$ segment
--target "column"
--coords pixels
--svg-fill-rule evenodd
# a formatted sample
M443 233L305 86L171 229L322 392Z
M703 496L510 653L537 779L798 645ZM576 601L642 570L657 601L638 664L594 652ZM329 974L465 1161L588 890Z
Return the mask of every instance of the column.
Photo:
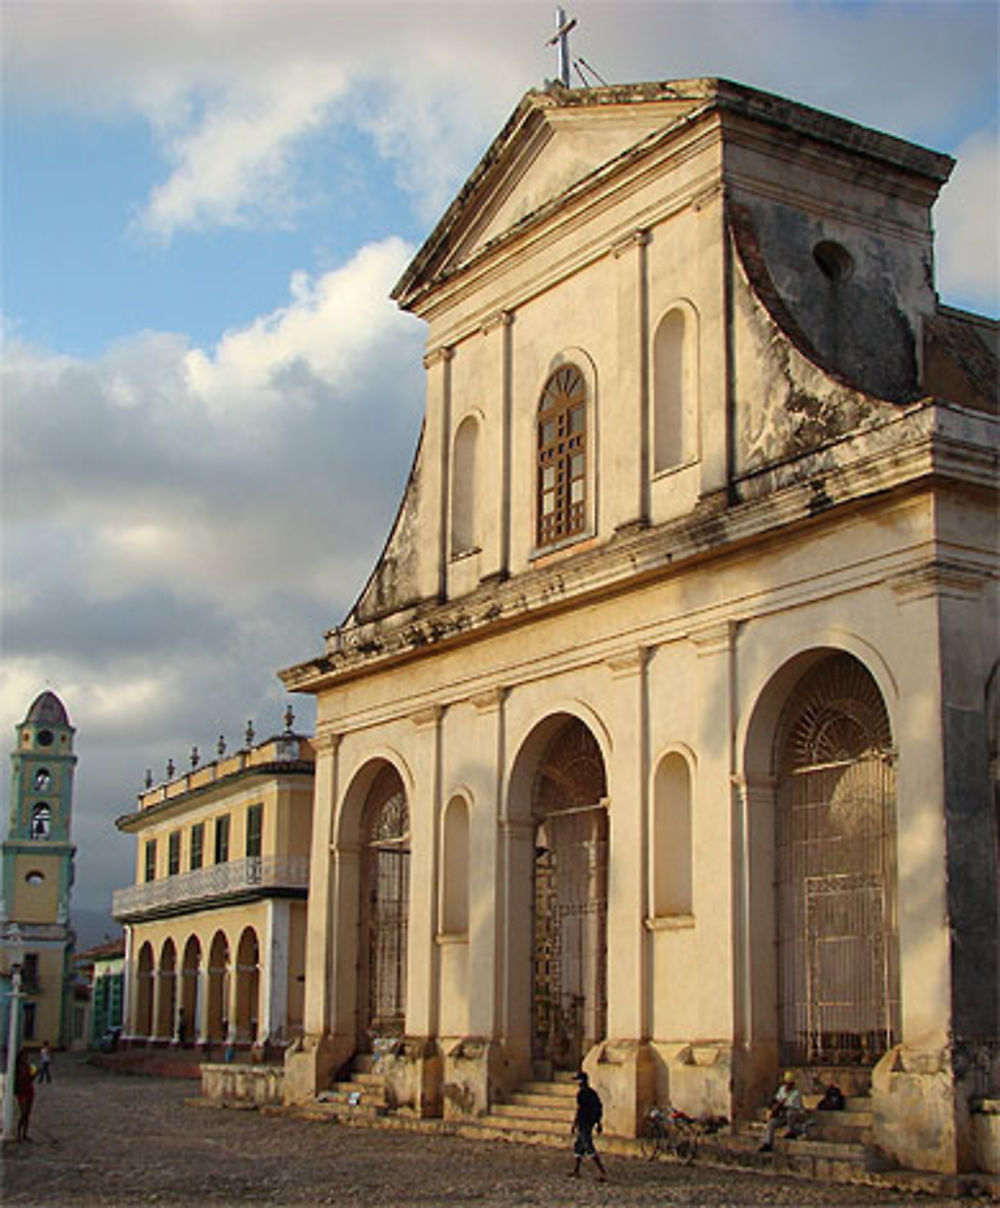
M607 660L606 666L614 686L611 696L616 704L610 720L617 738L608 772L609 808L608 962L607 967L608 1003L607 1033L616 1039L641 1040L648 1039L645 920L648 913L648 717L647 650L641 647Z
M468 988L468 1030L471 1036L498 1038L502 980L499 966L502 933L501 866L498 820L502 811L501 800L504 759L504 688L495 688L473 697L472 702L477 712L483 764L492 771L492 782L481 800L478 795L470 822L470 898Z
M338 753L340 736L321 730L314 740L316 753L306 933L304 1028L306 1035L321 1036L329 1029L332 1009L333 980L330 965L333 946L334 912L333 887L331 880L331 853L338 786Z
M510 569L511 519L512 371L512 328L514 317L513 312L498 310L483 320L480 330L489 345L483 377L489 383L496 383L495 401L491 400L487 413L486 448L482 450L483 464L490 458L484 478L484 488L481 505L489 521L483 529L481 578L506 579ZM487 505L492 506L489 514L485 510Z
M427 375L427 396L421 465L422 506L421 511L426 543L418 551L420 595L429 599L443 599L445 594L448 559L448 515L451 426L451 365L453 349L443 346L428 352L423 362Z
M434 1037L437 1030L438 965L435 938L437 931L437 901L440 800L441 725L443 712L440 706L433 705L410 716L417 733L414 755L414 798L410 803L411 851L410 862L410 892L408 935L406 1034L417 1037Z
M611 250L618 264L618 362L616 379L617 397L603 400L606 413L614 412L616 422L603 424L603 439L609 443L609 481L619 484L614 501L603 500L604 506L612 509L611 520L616 529L647 523L649 517L650 447L649 394L649 334L647 262L648 231L640 229L615 242Z
M133 925L126 923L123 928L125 948L123 966L124 972L122 1010L121 1017L123 1029L123 1040L130 1040L136 1035L136 1021L133 1014L138 1000L137 987L135 983L137 975L133 962L134 954L134 934Z
M698 761L692 801L692 839L696 850L712 851L712 869L694 867L694 908L701 952L732 953L731 959L706 964L699 989L699 1011L705 1035L731 1040L734 1034L734 1014L743 995L737 979L743 908L738 889L744 860L743 839L743 803L732 787L735 721L733 685L733 659L736 625L723 619L689 633L698 656L698 677L694 699L697 715L694 731Z
M270 899L266 902L265 932L262 944L262 965L260 973L263 987L261 1008L262 1014L257 1035L264 1040L281 1040L284 1036L287 1024L288 982L289 975L288 960L290 941L291 904L288 900Z

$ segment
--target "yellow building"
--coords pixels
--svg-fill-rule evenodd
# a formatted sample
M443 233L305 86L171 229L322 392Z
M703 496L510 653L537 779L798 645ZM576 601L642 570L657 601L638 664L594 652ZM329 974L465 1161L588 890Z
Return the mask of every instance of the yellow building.
M0 899L0 947L5 975L15 962L22 970L21 1040L30 1046L39 1046L46 1041L60 1047L69 1042L69 1009L72 993L71 961L74 939L69 917L75 848L70 840L74 768L77 760L72 748L74 732L63 704L55 694L47 690L37 697L17 731L16 749L12 752L12 780L7 837L0 848L3 890Z
M138 809L118 819L119 830L136 837L135 884L114 894L113 913L126 932L125 1042L221 1044L228 1039L243 1047L255 1042L283 1045L301 1032L303 1019L305 935L313 782L313 748L308 738L292 732L290 710L285 732L254 746L251 730L244 749L149 788L138 797Z

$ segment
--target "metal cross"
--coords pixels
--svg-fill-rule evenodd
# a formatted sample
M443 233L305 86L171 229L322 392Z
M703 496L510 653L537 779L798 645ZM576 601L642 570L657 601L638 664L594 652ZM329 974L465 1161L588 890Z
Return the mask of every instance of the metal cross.
M564 87L570 87L570 69L571 65L568 35L577 23L575 18L567 20L563 7L556 7L556 33L546 42L548 46L556 45L558 49L558 78Z

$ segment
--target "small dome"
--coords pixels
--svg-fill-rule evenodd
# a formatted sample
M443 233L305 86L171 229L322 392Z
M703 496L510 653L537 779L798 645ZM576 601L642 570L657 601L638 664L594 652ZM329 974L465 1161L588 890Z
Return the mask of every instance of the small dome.
M31 723L65 727L70 725L66 709L58 697L52 691L45 691L39 695L31 706L25 719L25 723Z

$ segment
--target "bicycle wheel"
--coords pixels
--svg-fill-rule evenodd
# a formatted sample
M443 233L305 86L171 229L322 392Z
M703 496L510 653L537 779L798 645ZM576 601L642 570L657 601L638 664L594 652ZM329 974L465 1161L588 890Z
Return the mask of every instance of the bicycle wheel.
M660 1129L653 1121L648 1121L639 1140L640 1152L646 1160L655 1160L660 1149L662 1141L662 1133Z
M673 1151L678 1161L686 1166L693 1163L697 1154L697 1138L690 1134L682 1134L677 1139L673 1147Z

